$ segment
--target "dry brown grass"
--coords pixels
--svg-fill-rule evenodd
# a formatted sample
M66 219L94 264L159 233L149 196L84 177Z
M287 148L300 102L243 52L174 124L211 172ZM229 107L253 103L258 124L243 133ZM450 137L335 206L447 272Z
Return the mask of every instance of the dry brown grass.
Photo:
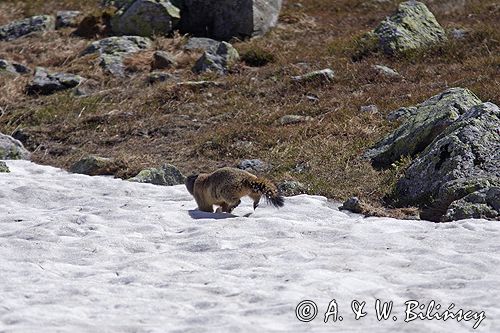
M460 27L470 31L466 39L403 57L388 57L375 53L368 54L357 61L352 61L356 51L356 40L394 10L398 0L380 4L357 0L303 0L303 9L288 1L282 13L279 26L263 38L234 43L242 53L254 50L271 52L275 59L262 67L251 67L242 62L225 78L209 74L195 75L189 70L199 54L182 52L183 36L156 39L154 49L169 51L176 56L179 66L169 71L181 80L214 80L223 82L225 86L194 89L170 83L148 84L144 77L150 69L151 51L127 60L128 68L136 74L127 80L115 79L103 74L97 65L95 56L77 57L90 41L70 36L70 30L47 33L0 45L0 57L78 74L97 80L103 92L93 97L75 98L69 92L38 98L25 97L22 92L28 78L8 79L0 76L0 106L8 111L0 118L0 130L9 134L21 128L29 137L26 143L37 162L67 167L87 152L117 158L127 165L117 176L131 176L142 168L169 162L176 164L186 173L209 170L220 166L231 165L244 158L261 158L273 166L266 174L276 180L295 179L308 185L310 192L341 200L355 194L368 202L373 214L412 215L412 211L394 211L380 210L386 196L403 171L401 165L385 171L375 171L360 155L395 126L385 121L385 115L397 107L415 104L453 85L470 88L485 101L500 102L500 32L495 27L500 17L500 11L495 0L469 1L463 10L448 16L442 2L427 2L445 29ZM27 7L19 2L0 2L0 23L36 12L51 12L64 8L95 10L95 2L67 1L62 2L47 0ZM330 84L296 84L291 81L290 76L328 67L336 71L336 79ZM370 69L373 64L384 64L404 75L404 80L383 79ZM283 126L276 120L287 114L310 116L312 121ZM377 114L360 113L359 107L375 103L381 111ZM308 166L301 172L293 171L298 164Z

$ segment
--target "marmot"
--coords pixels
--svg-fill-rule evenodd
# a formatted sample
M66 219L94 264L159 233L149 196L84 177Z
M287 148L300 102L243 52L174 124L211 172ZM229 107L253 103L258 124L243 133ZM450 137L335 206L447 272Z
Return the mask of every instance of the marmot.
M231 213L234 208L238 206L241 202L240 198L248 195L254 201L253 205L254 209L258 206L261 196L264 195L269 203L278 208L284 206L284 200L277 188L270 180L258 177L244 170L229 167L225 167L217 170L209 174L200 174L187 177L185 184L191 195L193 195L198 205L198 210L209 212L213 212L213 205L221 206L215 212L224 212Z

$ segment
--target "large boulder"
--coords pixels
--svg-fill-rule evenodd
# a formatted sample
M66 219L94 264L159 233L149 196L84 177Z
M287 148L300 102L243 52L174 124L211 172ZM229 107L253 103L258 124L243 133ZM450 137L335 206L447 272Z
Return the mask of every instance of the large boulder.
M241 38L264 35L268 30L276 25L282 4L282 0L184 0L179 2L179 6L181 10L181 20L180 25L182 32L191 34L201 37L208 37L220 40L229 40L234 37Z
M165 164L160 168L151 168L143 170L137 175L134 177L129 179L129 181L143 183L149 183L157 185L170 186L184 184L185 176L174 166L170 164Z
M30 159L30 153L26 150L21 142L15 139L10 136L0 133L0 160L9 160L26 159Z
M12 22L6 25L0 27L0 41L8 41L13 40L34 32L46 31L55 29L55 20L53 16L47 15L42 15L38 16L35 16Z
M226 74L232 66L238 62L240 58L239 54L235 48L230 44L226 42L219 43L219 45L215 53L209 51L205 51L202 56L198 59L193 68L194 73L210 72L214 72L220 74Z
M441 133L450 125L455 122L458 118L473 106L481 103L480 99L467 89L459 88L451 88L433 97L416 106L397 111L405 115L402 124L394 131L365 153L365 157L370 159L374 167L379 168L383 168L388 167L405 156L414 156L422 151Z
M396 204L419 206L423 208L422 217L431 220L447 220L460 218L475 217L492 218L500 215L496 194L500 185L500 109L492 103L483 103L475 106L461 116L435 139L407 169L404 177L398 181L395 191Z
M107 72L115 76L125 76L125 66L123 63L124 58L134 53L147 49L151 47L151 42L148 38L137 36L123 36L119 37L109 37L92 43L83 51L82 55L92 54L96 53L99 54L100 62L101 67Z
M45 69L41 67L37 67L35 71L35 75L32 81L27 85L26 92L31 95L47 95L52 94L59 91L70 89L76 87L84 80L81 76L67 73L52 73Z
M391 55L403 53L414 50L421 49L443 42L447 39L445 31L439 24L434 16L422 2L415 1L400 2L397 12L393 15L387 18L373 31L374 37L378 39L378 45L384 52Z
M111 20L111 26L114 33L120 35L134 35L146 37L151 37L155 35L167 35L171 33L180 18L179 9L172 4L169 0L137 0L128 6L123 6Z

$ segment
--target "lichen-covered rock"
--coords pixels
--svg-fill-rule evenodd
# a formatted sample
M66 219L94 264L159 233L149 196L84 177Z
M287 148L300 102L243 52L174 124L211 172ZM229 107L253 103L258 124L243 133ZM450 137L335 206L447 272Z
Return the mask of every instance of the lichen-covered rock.
M37 67L35 71L35 75L32 81L27 85L26 92L31 95L38 94L43 95L47 95L52 94L59 91L70 89L76 87L84 80L81 76L72 74L64 73L52 73L41 67Z
M307 192L307 187L303 184L297 181L285 181L279 184L278 185L278 189L281 194L285 196L292 196L302 194L306 194Z
M416 1L407 1L399 4L398 11L393 15L384 20L373 32L377 37L379 42L379 46L385 53L390 55L403 53L414 50L421 49L443 42L447 39L445 31L439 24L433 15L423 3Z
M0 41L8 41L13 40L34 32L37 32L53 30L55 29L55 21L53 17L49 15L41 15L39 16L35 16L12 22L6 25L0 27Z
M114 33L120 35L134 35L146 37L151 37L155 35L166 35L170 34L180 18L179 9L172 4L169 0L136 0L128 6L123 6L111 20L111 26Z
M152 69L165 69L169 68L174 67L178 64L177 63L174 57L174 56L167 52L163 51L157 51L153 54L153 58Z
M4 59L0 59L0 74L2 74L2 72L5 72L16 75L21 75L30 73L31 71L27 66L14 62L8 61Z
M227 41L235 37L242 39L249 37L264 35L268 30L276 25L282 4L282 0L184 0L179 2L179 7L181 10L181 32L187 33L200 37L209 37L218 40L223 40Z
M451 88L441 93L434 96L409 111L413 115L404 117L403 123L393 132L386 137L365 153L365 157L370 159L374 167L379 168L383 168L388 167L405 156L414 156L425 149L434 139L450 125L458 119L460 115L464 113L473 106L482 103L470 90L459 88Z
M500 219L500 187L490 187L472 193L462 198L451 203L447 210L443 220L448 221L458 220L471 218Z
M320 70L307 73L303 75L297 76L292 76L292 80L296 82L309 82L313 81L322 82L332 82L334 79L334 71L330 69L322 69L324 70Z
M247 159L240 161L240 162L237 166L237 168L248 171L259 172L261 172L267 170L269 166L268 165L267 163L259 159Z
M92 43L83 51L82 56L89 54L98 53L100 58L100 64L104 69L107 72L115 76L125 76L125 67L123 63L123 58L134 53L147 49L151 47L151 42L148 38L137 36L122 36L120 37L109 37Z
M121 165L114 160L115 159L101 157L92 155L89 155L84 157L71 166L70 172L75 173L88 175L92 176L99 175L112 175L118 171Z
M360 107L360 112L365 113L371 113L373 114L378 113L378 107L376 105L372 104L370 105L365 105Z
M21 142L15 139L10 136L0 133L0 160L7 160L30 159L30 153L26 150Z
M194 51L198 50L207 51L211 53L216 53L217 50L220 44L220 42L210 38L200 37L191 37L184 46L184 50L190 51Z
M221 42L215 53L212 53L206 50L201 57L197 61L193 68L193 72L197 73L208 72L206 71L213 72L220 74L226 74L232 66L238 62L240 58L238 53L236 49L230 44L226 42Z
M342 206L339 207L340 210L347 210L357 214L361 214L364 210L363 208L363 204L358 197L351 197L344 202Z
M500 186L500 109L492 103L485 103L474 106L446 129L415 159L406 171L405 176L396 183L395 194L398 205L412 205L424 208L422 217L433 220L441 220L449 207L456 213L449 212L449 216L459 216L459 206L474 203L472 194L478 191L488 193L489 189ZM454 201L456 203L452 208L451 205Z
M388 78L397 79L403 77L396 71L386 66L380 65L373 65L372 68L375 72L381 76Z
M174 166L170 164L165 164L160 168L151 168L143 170L137 175L134 177L129 179L129 181L143 183L149 183L157 185L170 186L184 184L185 176Z
M1 161L0 162L0 173L9 173L10 171L8 167L5 162Z
M69 27L77 27L80 21L81 15L82 17L82 12L78 11L59 11L56 13L56 17L55 28L57 29Z

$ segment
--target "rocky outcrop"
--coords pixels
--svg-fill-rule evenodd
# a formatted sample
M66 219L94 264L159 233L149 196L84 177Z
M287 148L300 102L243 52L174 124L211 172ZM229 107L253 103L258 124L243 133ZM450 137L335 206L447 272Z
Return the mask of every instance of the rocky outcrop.
M59 11L56 13L56 17L55 28L57 29L69 27L77 27L80 22L81 16L82 16L82 12L78 11Z
M84 80L81 76L67 73L52 73L41 67L37 67L35 71L35 75L33 80L27 85L26 92L30 95L47 95L52 94L59 91L70 89L76 87Z
M165 164L160 168L151 168L143 170L139 174L134 177L129 179L129 181L143 183L150 183L155 185L170 186L184 184L185 176L174 166L170 164Z
M426 48L444 41L447 39L445 31L439 24L434 16L423 3L416 1L408 1L399 4L397 12L383 21L373 32L373 38L378 39L378 46L384 53L392 55L396 54L405 53L409 51Z
M474 95L471 91L461 88L451 88L441 93L414 107L405 108L406 114L402 109L398 110L400 113L399 118L404 118L403 123L393 132L378 143L371 149L365 153L365 157L370 159L374 167L379 168L389 167L393 163L405 156L414 156L424 150L434 139L463 114L473 106L481 103L481 100Z
M313 81L320 82L326 82L328 83L333 81L334 79L334 71L330 69L322 69L324 70L320 70L307 73L303 75L297 76L292 76L292 80L296 82L309 82Z
M9 173L10 171L8 167L5 162L1 161L0 162L0 173Z
M115 76L125 76L125 66L122 61L125 57L137 52L147 49L151 47L151 42L148 38L136 36L122 36L120 37L110 37L94 42L83 51L82 56L84 55L98 53L100 60L100 64L105 71Z
M21 75L30 73L31 71L27 66L14 62L8 61L4 59L0 59L0 73L5 72L16 75Z
M74 173L83 174L92 176L99 175L112 175L117 172L121 168L120 163L116 162L114 159L101 157L92 155L89 155L84 157L71 166L70 171Z
M155 35L167 35L171 33L180 18L179 9L168 0L137 0L127 6L123 6L111 20L111 26L114 33L120 35L134 35L146 37L151 37Z
M219 45L215 53L209 51L205 51L201 57L197 61L193 68L193 72L197 73L208 72L206 71L213 72L220 74L225 74L229 71L232 66L238 62L240 58L238 53L236 49L230 44L226 42L219 43Z
M37 32L53 30L55 29L55 21L53 17L48 15L40 15L16 21L0 27L0 41L8 41L13 40L34 32Z
M21 142L15 139L10 136L0 133L0 160L7 160L30 159L30 153L26 150Z
M281 8L282 0L184 0L179 2L179 7L181 11L181 18L180 27L182 32L191 34L200 37L208 37L220 40L229 40L235 37L242 39L249 37L264 35L268 30L276 25Z
M412 205L422 207L423 211L421 215L423 218L437 221L477 217L488 218L497 218L500 214L497 195L500 184L500 109L496 105L489 103L483 103L475 106L463 114L436 137L419 156L412 163L406 171L405 176L398 181L395 190L396 205Z

